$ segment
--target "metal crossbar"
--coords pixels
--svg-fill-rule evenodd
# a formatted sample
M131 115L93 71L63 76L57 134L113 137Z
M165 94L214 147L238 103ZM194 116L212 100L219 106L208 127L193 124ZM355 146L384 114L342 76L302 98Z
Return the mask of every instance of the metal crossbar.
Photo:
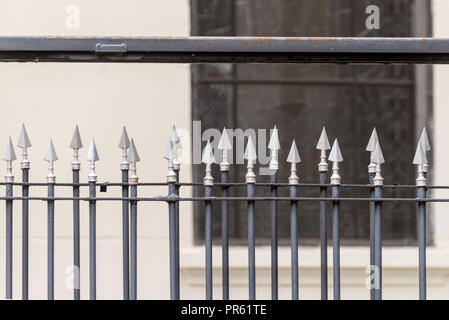
M320 201L321 299L328 299L326 210L329 202L332 212L333 285L333 299L340 299L340 244L339 227L340 203L346 201L366 201L370 203L370 265L377 268L374 279L375 285L371 290L371 299L382 300L382 207L384 203L404 201L418 203L419 278L419 298L426 299L426 202L449 202L446 198L426 198L426 190L439 188L448 190L449 186L426 186L427 164L426 152L431 149L424 129L413 162L419 168L415 185L384 185L380 170L384 160L375 129L366 150L372 153L368 170L369 184L341 184L338 162L343 161L338 142L334 143L328 159L333 163L330 184L326 184L328 177L327 150L331 149L324 129L317 148L321 153L321 160L318 166L319 184L300 184L295 168L301 160L294 141L287 160L292 166L288 183L277 182L279 145L276 128L269 146L271 153L270 170L270 183L257 183L254 168L257 158L253 141L249 137L245 155L248 170L245 183L228 181L229 164L226 152L232 148L225 130L219 147L224 152L220 163L221 183L215 183L211 174L212 166L216 161L209 142L205 148L202 161L206 164L206 173L203 183L179 183L180 164L176 156L181 145L175 129L169 139L165 156L170 166L166 183L140 183L136 173L136 163L140 160L134 144L124 129L119 145L123 152L121 167L123 181L115 183L98 183L94 164L99 159L95 144L92 139L87 156L90 166L87 183L79 183L80 165L77 152L83 146L77 127L70 146L74 151L72 165L73 183L56 183L53 165L57 158L53 142L49 144L45 157L49 164L47 183L30 183L27 149L31 144L23 126L18 146L22 149L22 182L14 182L11 162L17 159L10 139L3 157L7 164L7 173L5 177L5 196L0 198L6 202L6 298L12 298L13 251L12 246L12 218L14 201L22 201L22 299L28 299L28 221L29 201L46 201L48 205L48 267L48 299L54 299L54 201L73 201L73 259L75 267L80 268L80 201L89 203L89 290L91 299L96 299L96 201L122 201L123 280L123 299L136 299L138 286L137 275L137 218L139 201L163 201L168 203L169 219L170 281L170 299L180 299L179 201L201 201L205 203L206 299L212 299L212 206L217 200L221 203L222 225L222 287L224 299L229 299L229 260L228 201L246 201L248 210L248 259L249 299L256 299L255 228L254 222L258 201L271 201L271 276L272 298L278 299L278 248L277 235L278 201L290 201L291 251L291 279L292 299L299 299L297 215L302 201ZM137 37L133 38L115 37L0 37L0 62L112 62L247 63L449 63L449 38L319 38L251 37ZM416 188L417 198L384 198L381 191L386 188ZM168 196L138 197L138 191L142 186L168 186ZM183 186L198 187L204 184L204 197L179 197L179 189ZM341 197L339 191L346 187L358 187L370 191L367 197ZM122 197L96 197L97 187L122 187ZM48 197L29 197L29 188L47 186ZM73 188L73 197L56 197L54 191L57 186ZM229 188L247 186L247 196L229 197ZM316 188L316 197L302 197L297 195L301 188ZM269 196L255 196L255 188L269 187ZM278 197L278 189L289 186L290 197ZM73 293L75 299L80 299L79 276ZM89 197L80 197L80 188L89 188ZM21 186L22 196L14 196L14 186ZM220 188L221 196L215 195L213 186Z

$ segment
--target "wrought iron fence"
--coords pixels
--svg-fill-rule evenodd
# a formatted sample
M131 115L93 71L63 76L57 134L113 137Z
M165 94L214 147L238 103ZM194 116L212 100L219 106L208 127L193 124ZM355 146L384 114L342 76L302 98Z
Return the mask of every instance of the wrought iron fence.
M211 168L216 161L209 142L204 151L202 160L206 165L206 173L203 183L179 183L180 164L176 157L180 143L175 131L170 136L165 154L169 170L166 183L143 183L138 180L136 164L140 159L133 141L129 139L124 129L119 146L123 151L121 183L98 183L94 163L99 159L94 140L90 144L86 159L91 163L87 183L79 183L80 165L78 151L83 145L77 128L70 146L74 151L72 166L73 183L56 183L52 163L58 159L51 140L44 158L49 163L47 183L29 183L29 165L26 149L32 145L23 127L18 145L22 150L22 183L15 182L11 164L16 158L11 138L3 157L7 164L7 173L5 177L6 195L0 199L6 202L6 298L12 298L12 218L14 201L21 201L23 222L22 243L22 298L28 299L28 215L29 201L46 201L48 205L48 299L54 299L54 201L73 201L73 237L74 265L80 268L80 202L89 202L89 269L90 299L96 299L96 202L101 201L121 201L123 217L123 299L136 299L138 286L137 275L137 215L139 202L158 201L168 202L170 267L170 299L180 299L179 220L179 201L200 201L205 203L206 299L212 299L212 206L214 202L221 202L222 226L222 259L223 299L229 299L229 247L227 221L229 201L247 201L248 215L248 263L249 299L256 299L256 276L254 218L257 210L256 203L271 202L272 230L272 299L278 299L277 226L277 202L282 201L290 202L291 249L291 277L292 299L299 298L297 216L301 201L315 201L320 202L321 298L328 299L326 209L330 203L332 214L333 276L333 297L340 300L340 258L339 219L340 203L346 201L362 201L370 203L370 265L375 267L374 285L371 291L371 299L382 299L382 240L381 227L382 205L387 202L403 201L417 203L418 210L419 276L419 298L426 299L426 202L449 202L446 198L426 198L426 190L433 188L449 188L444 186L426 186L427 161L426 154L430 149L425 129L421 135L413 162L419 168L415 185L384 185L381 170L384 160L375 129L366 149L371 153L371 162L368 167L369 184L340 184L339 163L344 160L336 139L331 150L324 128L317 147L321 154L319 166L319 184L300 184L296 168L301 159L294 140L287 160L291 165L291 174L287 182L278 183L277 130L274 130L270 143L271 155L271 182L266 184L257 183L253 168L257 158L252 138L248 139L245 155L248 169L245 182L228 182L229 165L226 157L227 151L232 147L225 130L218 148L224 152L220 163L221 183L215 183L211 175ZM449 40L430 38L247 38L225 37L151 38L119 38L0 37L0 62L20 61L37 62L166 62L299 63L448 63ZM415 188L418 196L409 198L384 198L381 191L387 188ZM138 187L168 185L168 196L142 197L137 196ZM122 197L97 197L96 192L97 186L117 186L122 188ZM364 188L370 191L370 197L341 197L339 191L346 187ZM204 187L204 197L179 197L179 188L186 186ZM68 186L73 188L73 197L55 197L54 192L56 186ZM29 197L29 189L36 186L47 186L48 197ZM247 186L247 196L228 197L229 187ZM317 197L298 197L298 188L317 188ZM255 188L269 185L271 193L266 196L255 196ZM329 159L333 163L330 183L328 183L326 150L330 150ZM290 197L278 197L278 188L290 188ZM80 188L89 188L89 197L80 197ZM13 186L21 186L22 196L13 195ZM79 285L75 287L73 299L80 299ZM213 185L221 188L221 195L212 194Z

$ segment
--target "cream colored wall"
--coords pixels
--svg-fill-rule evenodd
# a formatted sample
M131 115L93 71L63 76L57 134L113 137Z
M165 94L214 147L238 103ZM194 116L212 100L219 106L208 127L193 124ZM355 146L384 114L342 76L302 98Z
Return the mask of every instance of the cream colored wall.
M166 164L161 156L171 125L175 124L181 129L190 130L190 74L188 65L128 64L0 64L0 151L10 134L16 144L20 126L25 121L33 144L30 151L32 181L45 181L47 163L42 160L49 137L53 138L60 159L56 164L57 181L71 181L71 151L68 146L75 124L79 124L85 148L80 151L83 159L90 139L95 137L101 160L97 163L98 181L119 181L120 151L117 146L122 125L127 125L130 136L134 137L142 160L138 167L138 174L142 181L165 181ZM132 0L128 1L0 0L0 35L172 35L189 35L189 0L146 1ZM169 298L167 209L164 203L140 203L138 230L138 294L140 299ZM121 203L98 203L98 298L121 298ZM193 245L191 204L181 202L181 298L204 298L204 247ZM417 248L388 247L384 249L384 298L417 298ZM428 298L449 298L449 217L446 212L448 205L439 204L435 206L434 230L435 246L428 249ZM449 184L445 138L449 133L446 121L449 116L445 106L449 99L445 86L449 79L449 66L436 66L434 70L434 120L433 124L434 184ZM46 203L33 202L30 211L30 298L46 298ZM65 268L72 264L72 223L70 203L56 203L56 299L71 298L73 293L65 287ZM366 247L342 247L342 298L368 299L369 293L365 286L368 251ZM319 247L300 247L300 297L308 299L319 299ZM233 247L230 254L231 298L247 298L247 250L243 247ZM270 298L270 247L257 247L257 298ZM21 298L21 226L20 203L16 202L14 217L14 298ZM82 298L88 298L88 212L86 204L82 204ZM290 298L290 253L288 248L282 247L279 254L280 278L280 298ZM449 8L446 0L433 0L434 34L440 37L449 35L449 24L443 15ZM214 297L221 298L221 250L214 246ZM67 6L72 4L80 7L80 30L68 30L65 26ZM166 194L166 188L142 188L138 189L141 195ZM181 180L191 181L191 171L188 164L183 164ZM4 248L4 218L0 223L0 248ZM5 255L0 253L0 276L5 274ZM83 160L82 181L87 181L87 162ZM4 296L5 284L3 275L0 279L0 297ZM14 168L16 179L20 179L19 162L15 161ZM69 195L70 191L57 188L57 195ZM190 150L189 137L184 135L185 150ZM32 188L31 195L44 195L46 190L37 191ZM330 297L332 290L331 265L329 269ZM108 190L108 194L119 195L119 190ZM190 195L190 190L185 188L182 195ZM333 258L329 247L329 262ZM435 196L448 196L446 192Z
M6 145L8 135L17 143L20 126L25 123L33 145L29 151L31 166L31 180L44 182L48 170L43 155L49 139L53 139L60 160L55 163L57 182L71 181L71 151L68 147L75 124L79 124L84 147L80 152L82 161L81 180L87 182L88 163L84 160L90 138L95 138L100 158L97 165L98 181L120 181L121 150L117 148L123 124L127 126L129 133L134 139L142 161L138 166L138 175L142 181L164 182L167 169L166 161L162 157L167 139L173 124L184 130L190 130L190 76L189 65L164 64L31 64L10 63L0 65L0 150ZM98 0L94 1L38 0L34 1L0 0L0 35L90 35L155 36L170 35L187 36L190 29L189 0L147 1L134 0L124 1ZM168 298L168 232L167 205L163 203L139 203L138 254L139 298ZM97 208L98 298L121 298L121 203L101 203ZM30 208L30 298L46 298L46 203L34 201ZM65 268L72 263L72 208L70 202L56 202L56 239L55 296L59 299L72 297L72 292L65 287ZM21 215L20 203L16 201L14 216L14 298L21 298ZM82 203L81 222L82 231L81 262L82 298L88 298L88 203ZM0 213L0 276L0 298L5 296L4 215ZM191 237L192 223L190 205L182 202L181 232L184 246ZM66 7L72 4L80 7L80 30L66 30ZM165 188L140 188L140 195L162 195L167 193ZM191 181L191 170L186 166L181 174L182 180ZM15 180L20 181L20 162L14 161ZM63 191L57 187L57 195L70 194L70 190ZM111 188L107 193L118 196L120 192ZM184 137L185 149L190 151L188 138ZM46 194L32 188L31 195ZM16 187L16 195L21 191ZM186 189L184 195L190 195Z

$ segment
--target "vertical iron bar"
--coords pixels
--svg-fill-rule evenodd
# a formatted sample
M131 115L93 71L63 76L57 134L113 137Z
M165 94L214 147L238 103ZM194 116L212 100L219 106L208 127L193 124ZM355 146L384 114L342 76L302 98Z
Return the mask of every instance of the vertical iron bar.
M274 199L271 203L271 284L272 300L278 300L278 234L277 217L278 203ZM271 197L278 197L278 186L271 186ZM270 183L277 183L277 169L270 177Z
M170 300L179 300L179 294L177 288L176 282L176 278L175 273L176 275L175 260L176 260L175 231L176 227L175 222L175 201L168 201L169 209L169 239L170 261ZM175 187L175 183L170 182L168 183L169 193L169 197L172 197L176 195Z
M333 229L333 290L334 300L340 300L340 247L339 224L339 217L340 201L333 201L332 203L333 221L332 225ZM332 198L339 198L339 185L332 185Z
M228 201L221 201L221 207L222 229L222 280L223 300L229 300L229 244L228 221ZM228 183L228 171L221 171L221 183ZM222 186L222 196L227 198L229 186Z
M374 232L375 254L375 267L376 265L375 275L377 275L375 278L375 300L382 300L382 223L382 204L380 200L375 201L374 224ZM375 186L375 198L380 199L382 196L382 186Z
M123 267L123 300L129 300L129 201L125 199L122 203L122 245ZM122 167L121 171L122 173L122 197L126 199L129 195L129 189L128 180L129 172L128 167Z
M374 223L375 209L375 205L373 201L369 202L370 218L369 216L370 231L370 278L373 273L373 268L375 265L375 236L374 229L375 225ZM375 299L375 287L371 279L370 286L371 284L370 291L370 299L373 300ZM373 185L373 181L375 174L376 173L369 173L369 181L370 185ZM374 187L370 187L370 197L374 199L375 195Z
M291 235L291 276L292 286L291 284L292 292L292 300L298 300L299 296L298 270L298 235L297 218L298 210L297 205L297 201L291 201L290 219ZM297 187L294 185L290 185L290 197L297 197Z
M80 300L80 207L79 209L80 201L78 200L73 200L73 236L74 258L75 273L74 282L74 300ZM72 179L74 184L79 184L79 169L72 169ZM80 194L80 187L77 185L73 185L73 197L78 198Z
M255 202L252 200L248 200L248 254L249 288L249 300L255 300L256 296L255 291L255 272L256 274L255 265L255 216L254 218L255 212ZM247 193L248 197L254 197L254 183L247 183Z
M130 207L131 215L130 219L131 249L131 266L130 270L131 274L130 293L130 300L137 300L137 201L133 200L130 203ZM130 189L131 197L137 197L137 184L132 184Z
M179 274L180 266L180 259L179 238L179 203L177 200L175 203L175 278L176 290L178 293L178 298L179 300L180 284L180 278ZM176 174L176 180L175 191L176 195L179 195L179 176L180 170L175 167L174 170Z
M90 300L96 300L96 201L91 199L89 202L89 221L90 219L89 228L89 238L90 270L89 268L90 274ZM89 184L89 198L96 198L96 183L91 181Z
M28 281L29 277L28 273L29 249L29 200L23 198L22 203L22 300L28 300ZM22 183L29 183L29 168L22 168ZM27 198L29 195L29 186L26 184L22 184L22 197Z
M426 300L426 205L424 201L418 201L418 232L419 254L419 300ZM418 187L417 192L417 198L426 198L426 187Z
M48 273L47 277L48 287L48 300L54 300L54 200L48 200L47 206L48 208L48 217L47 236L48 254L47 259L48 259L47 263ZM54 197L54 183L50 183L48 186L48 197Z
M320 249L321 275L321 300L328 300L328 278L327 269L328 265L327 258L327 224L326 205L326 201L320 201ZM327 179L327 172L321 170L320 175L320 184L325 184ZM327 187L321 185L320 190L320 197L325 198L327 195Z
M13 204L12 200L6 200L6 299L12 299L12 257L12 250L13 242L12 231L12 208ZM6 183L6 197L13 197L13 187L12 183Z
M206 262L205 260L206 266L206 299L211 301L213 297L212 268L212 201L206 199L205 204L205 252ZM212 196L212 186L205 186L205 198Z

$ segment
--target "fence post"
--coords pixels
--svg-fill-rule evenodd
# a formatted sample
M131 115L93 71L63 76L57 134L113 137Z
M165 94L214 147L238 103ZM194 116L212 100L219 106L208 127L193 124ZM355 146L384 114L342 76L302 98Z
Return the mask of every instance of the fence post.
M22 300L28 300L28 276L29 248L29 201L23 198L22 203ZM23 123L22 126L17 146L22 148L22 158L21 162L22 176L22 197L27 198L29 195L29 184L28 186L29 178L30 162L27 157L27 148L31 147L31 143L25 127Z
M256 300L256 284L255 253L255 206L255 200L248 200L248 263L249 285L249 300ZM248 198L254 197L255 189L256 176L253 169L256 162L257 156L256 150L250 135L248 138L247 146L245 151L244 158L247 159L247 173L245 177L247 186L247 194Z
M291 243L290 242L291 249L291 280L292 300L298 300L299 298L298 264L298 227L297 223L298 209L298 204L297 200L290 200L290 227ZM290 187L290 197L293 198L297 197L297 187L299 183L299 178L296 173L297 171L296 164L301 161L295 141L293 140L289 154L287 158L287 162L291 163L291 173L288 179Z
M80 231L80 206L79 208L80 201L74 198L73 203L73 258L75 270L74 284L74 300L80 300ZM80 194L79 180L80 165L78 150L83 147L81 138L77 124L69 147L73 150L72 170L73 192L73 197L78 198Z
M222 296L223 300L229 300L229 235L228 228L229 224L228 219L228 204L227 200L222 200L221 203L222 234ZM232 150L232 145L230 141L226 129L224 127L217 149L222 150L222 159L220 164L221 180L222 183L228 183L229 164L228 159L228 150ZM229 186L224 185L221 189L222 189L222 197L228 197Z
M54 217L54 199L49 199L47 202L48 210L47 233L47 242L48 248L47 265L48 273L47 277L48 287L48 300L54 300ZM48 162L48 172L47 176L48 194L48 198L53 198L54 196L56 177L54 173L54 161L58 160L52 140L51 138L44 156L44 160Z
M96 196L96 187L97 175L95 171L95 162L99 160L99 158L94 139L92 137L86 158L86 160L90 161L90 171L88 175L89 191L89 256L90 266L89 270L90 276L90 300L96 300L96 201L94 200Z
M176 197L175 185L176 183L176 174L173 168L173 160L175 156L174 152L175 152L173 144L169 137L166 147L165 151L164 158L168 160L168 172L167 176L168 191L168 195L170 199L168 202L169 210L169 238L170 260L170 300L179 300L179 291L176 282L176 256L175 233L176 229L175 220L175 202L171 199Z
M12 226L13 222L12 217L13 199L7 199L6 202L6 275L6 299L12 299L12 284L13 262L13 248L12 250L13 242L13 234ZM17 160L12 141L10 136L3 156L3 159L7 164L5 179L6 185L6 198L9 198L13 196L13 188L14 176L12 172L12 161Z
M366 148L366 151L370 151L370 163L368 166L368 171L369 181L370 185L373 185L376 168L376 164L372 162L376 144L379 144L376 128L373 129L373 130ZM372 269L375 265L375 241L374 226L375 206L374 202L370 200L369 206L370 214L369 218L370 228L370 272L372 272ZM370 283L370 300L375 300L375 287L373 283ZM375 198L375 190L374 186L370 188L370 198Z
M130 218L131 226L131 281L130 300L137 300L137 201L132 199L130 203L131 219ZM127 159L131 165L131 173L130 177L129 182L131 186L131 197L133 198L137 197L137 193L138 177L136 173L136 163L140 161L140 158L137 152L133 139L131 139L131 143L129 149Z
M123 260L122 262L123 266L122 269L123 277L123 300L129 300L129 203L131 203L127 200L123 200L122 203L122 256ZM122 150L121 172L122 178L122 198L129 198L129 186L128 182L129 174L129 163L127 157L127 151L130 145L130 141L125 126L123 128L118 147Z
M333 300L340 300L340 246L339 225L339 221L340 201L334 200L332 203L332 212L333 218L332 222L333 234ZM339 172L339 167L338 163L343 161L337 138L335 139L333 144L332 149L329 155L329 161L333 162L331 181L332 189L332 198L339 198L339 187L341 183L341 178Z
M373 154L372 161L376 166L376 173L373 181L375 196L376 200L374 206L374 233L375 255L374 254L376 268L378 279L375 279L375 284L378 288L375 288L375 300L382 300L382 203L380 199L382 198L382 193L383 179L381 175L381 164L385 163L385 161L381 149L379 141L375 147L375 149Z
M320 201L320 262L321 266L320 270L321 274L321 300L328 300L328 280L327 269L328 265L327 258L327 224L326 201ZM324 126L316 147L317 150L320 150L320 161L318 165L319 177L321 186L320 187L320 197L324 199L327 195L327 187L323 186L327 181L328 164L326 158L326 151L331 149L325 128Z
M276 200L272 200L271 203L271 280L272 300L278 300L278 220L278 204ZM270 175L270 182L273 184L277 184L277 177L279 165L278 158L278 152L280 149L280 144L278 134L278 130L276 126L275 126L272 132L268 146L270 150L270 161L269 165ZM278 197L278 188L276 185L271 185L271 197Z

